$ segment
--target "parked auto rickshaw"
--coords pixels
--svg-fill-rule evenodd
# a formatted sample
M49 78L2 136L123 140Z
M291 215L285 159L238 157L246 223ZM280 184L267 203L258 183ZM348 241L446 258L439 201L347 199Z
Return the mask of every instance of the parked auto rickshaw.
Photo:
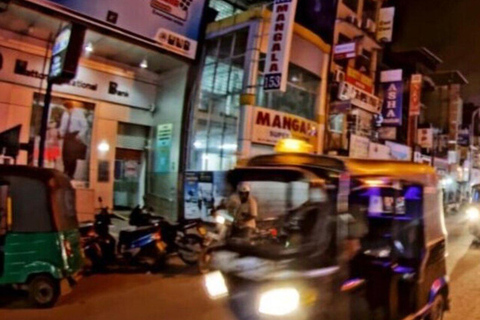
M0 286L10 285L18 289L22 289L28 291L28 300L34 306L42 308L51 307L55 304L60 294L68 292L68 285L72 285L82 266L82 258L75 206L75 198L74 191L68 178L59 171L23 166L0 165Z
M469 203L465 211L466 217L467 215L469 231L474 237L473 243L480 246L480 184L476 184L471 187L471 191L470 196Z
M257 202L259 218L275 217L276 221L274 232L258 232L249 238L230 238L212 254L212 265L218 270L205 275L205 288L211 298L227 297L232 310L238 319L320 319L352 320L441 319L448 308L448 287L446 273L446 232L443 218L441 192L437 187L437 178L433 168L425 165L402 162L346 159L295 153L258 156L251 159L243 166L228 172L228 182L233 186L248 183Z

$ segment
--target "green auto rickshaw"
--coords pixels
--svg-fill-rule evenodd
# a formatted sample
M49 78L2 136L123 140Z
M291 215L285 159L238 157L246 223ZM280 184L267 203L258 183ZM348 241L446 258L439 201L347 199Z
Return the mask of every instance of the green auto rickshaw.
M0 165L0 286L11 286L16 289L27 290L29 303L35 307L44 308L53 307L61 293L67 293L69 286L74 284L83 263L75 204L75 193L67 176L55 170L23 166Z

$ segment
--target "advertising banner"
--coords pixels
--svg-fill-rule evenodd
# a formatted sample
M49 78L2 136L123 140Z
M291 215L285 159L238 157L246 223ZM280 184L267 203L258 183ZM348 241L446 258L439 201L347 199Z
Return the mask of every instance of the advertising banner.
M264 74L264 82L263 86L265 91L279 91L286 92L288 73L288 67L290 56L290 51L295 14L297 5L297 0L275 0L271 17L268 44Z
M421 128L423 129L418 129L417 134L417 142L420 147L424 148L429 149L433 148L433 129L431 128Z
M402 118L403 96L403 81L397 81L395 82L389 82L383 83L384 99L382 113L384 119L383 124L387 126L402 126Z
M90 19L94 19L111 28L139 37L174 53L193 59L196 54L197 42L199 38L203 11L205 4L205 0L146 0L142 1L134 0L105 0L97 1L75 0L28 0L68 14L75 14Z
M286 113L269 109L257 107L253 107L253 125L251 133L252 137L252 142L261 144L276 145L279 140L287 138L293 138L303 140L315 147L318 137L318 125L316 122L300 117Z
M411 116L419 116L420 114L421 102L422 76L421 74L415 74L411 76L410 89L410 93L409 114Z
M373 94L374 87L373 84L373 79L357 70L353 68L347 66L347 70L345 76L345 81L369 93L369 94Z
M369 158L369 147L370 141L368 138L361 136L353 134L350 135L350 140L349 157L354 158L361 159L365 159Z
M380 139L387 140L396 140L397 134L397 128L395 127L380 127L378 130Z
M351 104L357 107L365 110L372 113L377 113L381 112L382 105L380 99L372 94L362 90L355 86L347 82L341 82L339 86L338 95L338 99L344 101L351 100Z
M390 141L386 141L384 144L390 148L391 152L392 159L404 161L411 161L412 157L412 149L408 146L396 143Z
M377 159L386 160L391 159L390 153L390 149L388 146L381 144L373 142L369 144L368 158L373 159Z
M378 26L377 31L377 40L381 42L392 42L393 28L395 11L395 7L387 7L385 8L381 8L379 14Z
M87 188L89 181L89 163L91 148L92 127L94 119L94 104L75 100L56 97L52 97L49 113L45 147L44 164L46 168L53 168L63 172L71 178L75 187ZM35 142L34 162L38 161L40 134L40 129L43 107L44 95L35 93L31 121L31 135Z

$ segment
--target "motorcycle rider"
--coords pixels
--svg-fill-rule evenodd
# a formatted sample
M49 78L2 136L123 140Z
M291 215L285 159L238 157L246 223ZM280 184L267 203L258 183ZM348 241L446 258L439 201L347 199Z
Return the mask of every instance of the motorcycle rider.
M234 217L234 227L232 231L233 235L237 237L249 238L255 230L256 226L256 219L258 215L258 209L257 200L251 194L251 189L249 184L245 183L240 183L237 188L237 191L229 197L227 201L223 201L213 210L212 215L218 210L225 209Z

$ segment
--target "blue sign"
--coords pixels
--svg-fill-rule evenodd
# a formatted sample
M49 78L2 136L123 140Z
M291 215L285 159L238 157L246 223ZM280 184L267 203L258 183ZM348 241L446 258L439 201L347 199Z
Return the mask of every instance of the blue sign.
M93 1L82 0L48 0L52 7L57 10L69 12L73 10L87 18L93 18L111 27L119 29L123 32L131 33L144 39L150 40L155 44L165 49L193 59L196 53L197 43L199 37L203 11L206 1L202 0L100 0ZM45 5L45 1L31 0L30 1Z
M402 118L403 96L403 81L397 81L395 82L389 82L383 83L384 100L383 103L382 114L384 119L382 123L386 126L402 126Z

